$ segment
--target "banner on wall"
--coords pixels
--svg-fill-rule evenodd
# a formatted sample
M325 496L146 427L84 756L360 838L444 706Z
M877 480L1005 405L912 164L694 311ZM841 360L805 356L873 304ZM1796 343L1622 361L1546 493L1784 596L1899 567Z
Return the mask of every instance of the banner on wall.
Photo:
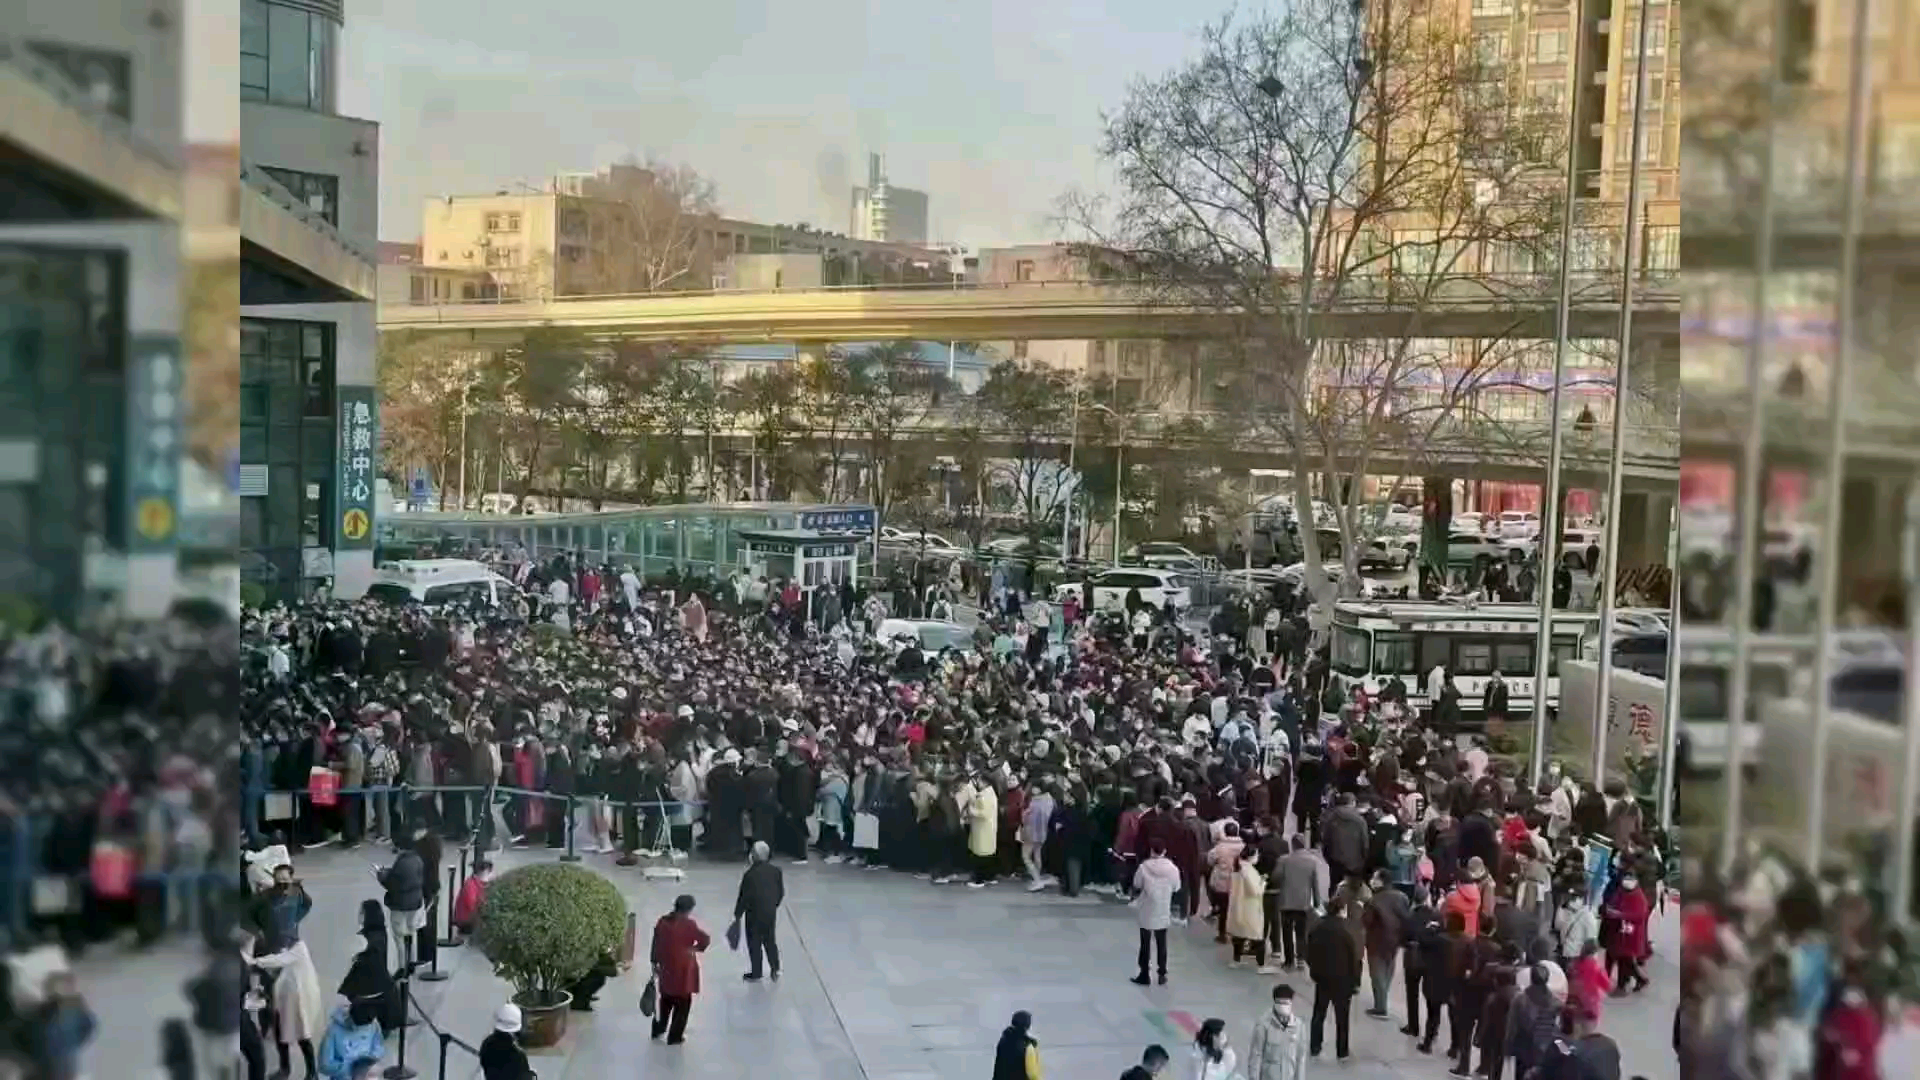
M182 402L182 369L177 338L165 335L136 335L131 342L131 362L129 370L125 550L130 554L155 554L171 550L176 544L180 463L183 451L181 432Z
M338 460L339 492L337 511L335 549L340 550L370 550L374 545L375 490L378 473L377 417L374 388L365 386L340 386L338 390L339 455Z

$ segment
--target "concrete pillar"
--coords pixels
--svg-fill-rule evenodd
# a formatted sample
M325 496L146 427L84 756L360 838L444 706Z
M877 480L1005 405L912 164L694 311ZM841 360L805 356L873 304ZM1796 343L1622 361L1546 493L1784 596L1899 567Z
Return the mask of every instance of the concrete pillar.
M1618 532L1619 555L1609 563L1621 569L1631 569L1647 565L1664 564L1668 553L1668 537L1675 497L1670 493L1627 490L1621 494L1621 519Z

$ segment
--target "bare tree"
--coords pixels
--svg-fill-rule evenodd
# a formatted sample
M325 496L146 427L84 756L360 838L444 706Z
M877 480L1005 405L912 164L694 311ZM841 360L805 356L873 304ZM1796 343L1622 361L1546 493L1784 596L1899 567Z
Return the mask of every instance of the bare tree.
M619 212L611 217L617 248L621 253L622 291L642 293L672 290L705 289L711 286L710 254L705 248L708 226L717 213L714 185L689 167L650 160L643 163L631 157L621 164L634 168L617 172L604 193L620 204Z
M1071 422L1072 388L1070 377L1058 370L1036 363L1009 360L996 364L969 404L975 416L974 424L991 440L1007 442L1011 455L1004 469L1020 507L1024 532L1037 539L1039 526L1051 510L1062 503L1066 494L1062 439Z
M946 389L946 376L925 364L915 342L895 341L869 347L848 357L854 387L860 435L864 436L869 462L868 496L883 517L897 497L913 490L917 479L922 487L932 460L926 455L913 452L915 430L930 412L937 397Z
M1387 447L1456 446L1463 440L1461 405L1508 357L1502 341L1536 313L1560 215L1556 132L1564 117L1509 92L1507 67L1492 46L1421 4L1357 4L1349 0L1286 0L1272 14L1209 28L1199 58L1168 75L1134 85L1123 107L1108 119L1101 152L1118 175L1120 194L1113 203L1069 198L1066 212L1104 257L1121 260L1143 291L1218 314L1224 332L1209 347L1210 390L1233 431L1263 434L1282 447L1292 463L1298 520L1313 522L1307 477L1333 474L1325 499L1335 508L1352 583L1359 549L1353 503ZM1435 317L1469 304L1485 315L1487 328L1479 340L1441 340ZM1301 528L1307 580L1316 597L1333 594L1312 528ZM1331 328L1332 312L1367 314L1369 340L1346 340Z

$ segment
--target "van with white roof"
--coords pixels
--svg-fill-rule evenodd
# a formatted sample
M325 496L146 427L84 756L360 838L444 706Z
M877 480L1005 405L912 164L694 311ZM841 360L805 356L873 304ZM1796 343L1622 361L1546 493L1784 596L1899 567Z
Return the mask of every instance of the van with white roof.
M458 605L481 609L511 605L520 592L510 580L474 559L443 559L394 560L379 564L366 595L370 598L399 604L416 603L431 607Z

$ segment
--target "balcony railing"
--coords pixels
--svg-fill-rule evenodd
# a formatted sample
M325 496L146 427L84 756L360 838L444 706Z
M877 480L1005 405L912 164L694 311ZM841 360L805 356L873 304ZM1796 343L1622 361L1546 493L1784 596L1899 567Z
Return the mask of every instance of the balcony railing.
M0 34L0 62L19 71L28 79L45 89L116 141L121 142L152 163L168 169L178 169L181 163L179 153L157 146L140 135L127 120L100 105L64 71L40 57L17 36Z
M377 262L375 256L347 240L323 214L307 205L263 169L249 164L243 160L239 166L242 182L282 207L313 229L332 240L336 244L364 261Z

